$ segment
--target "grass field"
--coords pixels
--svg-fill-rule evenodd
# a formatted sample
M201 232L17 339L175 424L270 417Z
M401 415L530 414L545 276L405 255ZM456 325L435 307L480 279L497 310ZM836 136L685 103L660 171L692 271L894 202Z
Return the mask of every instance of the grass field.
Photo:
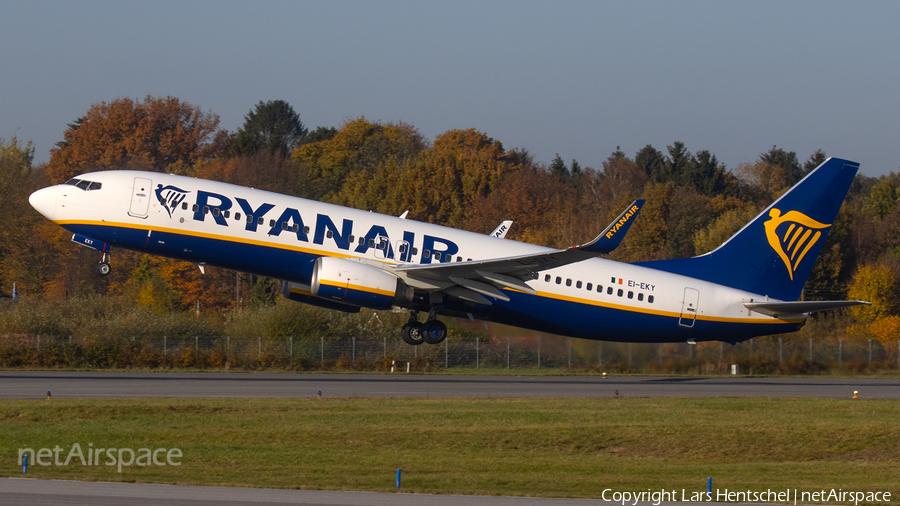
M19 448L62 448L62 460L75 442L85 448L178 448L184 453L181 466L112 467L83 465L75 458L69 466L30 466L27 477L42 478L287 488L394 491L396 468L403 468L402 492L575 497L599 497L604 489L639 491L650 489L705 491L707 476L713 476L713 489L764 491L768 489L890 491L895 504L900 493L900 403L895 401L763 398L447 399L423 398L340 399L169 399L0 401L0 476L22 476L17 460Z

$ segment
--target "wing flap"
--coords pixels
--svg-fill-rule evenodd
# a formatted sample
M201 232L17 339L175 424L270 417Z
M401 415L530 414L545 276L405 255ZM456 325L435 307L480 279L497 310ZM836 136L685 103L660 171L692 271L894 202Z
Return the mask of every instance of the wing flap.
M859 300L845 300L841 301L803 301L781 302L746 302L742 305L753 311L771 316L795 315L861 305L868 305L872 303Z

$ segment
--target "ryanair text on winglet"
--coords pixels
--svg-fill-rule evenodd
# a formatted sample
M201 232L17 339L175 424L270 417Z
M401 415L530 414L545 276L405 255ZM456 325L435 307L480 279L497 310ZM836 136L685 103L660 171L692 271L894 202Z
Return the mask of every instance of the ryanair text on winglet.
M640 206L634 205L615 223L609 231L605 234L608 239L613 237L617 231L627 223L630 219L638 210Z

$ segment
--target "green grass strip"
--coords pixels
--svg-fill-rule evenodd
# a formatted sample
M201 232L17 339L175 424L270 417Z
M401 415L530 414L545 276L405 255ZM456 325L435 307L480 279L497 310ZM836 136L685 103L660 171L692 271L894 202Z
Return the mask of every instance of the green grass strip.
M115 466L83 466L76 458L67 466L30 466L27 477L39 478L311 489L394 491L396 468L403 469L402 492L573 497L599 497L605 488L622 491L667 490L705 491L707 477L712 475L714 490L826 490L891 491L894 504L900 496L900 403L894 401L775 398L485 398L467 399L407 398L291 399L61 399L34 401L0 400L0 476L22 476L17 460L19 448L63 448L62 459L75 442L85 448L180 448L184 455L181 466L129 466L119 473Z

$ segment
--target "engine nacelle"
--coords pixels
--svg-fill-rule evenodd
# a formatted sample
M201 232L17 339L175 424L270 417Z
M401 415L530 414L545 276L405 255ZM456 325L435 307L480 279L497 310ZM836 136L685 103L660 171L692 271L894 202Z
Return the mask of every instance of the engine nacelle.
M327 299L320 298L312 295L310 290L310 286L286 281L282 281L282 294L284 298L296 302L351 313L359 313L360 306L344 304Z
M316 260L312 276L310 291L315 296L348 304L352 304L375 309L389 309L399 303L411 301L414 290L404 284L393 274L357 261L328 257L321 257Z

